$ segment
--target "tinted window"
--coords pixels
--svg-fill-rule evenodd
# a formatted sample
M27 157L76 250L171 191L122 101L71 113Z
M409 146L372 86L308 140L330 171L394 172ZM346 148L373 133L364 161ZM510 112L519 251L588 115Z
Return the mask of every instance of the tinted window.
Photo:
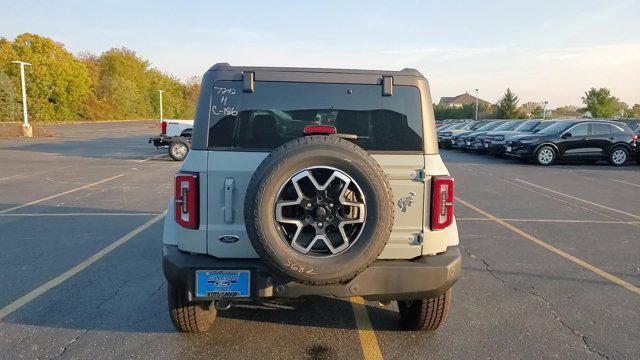
M611 133L611 126L607 124L593 124L591 125L592 129L592 135L610 135Z
M529 132L533 130L536 126L540 124L540 121L533 120L531 121L526 121L515 128L514 131L527 132Z
M569 130L572 136L584 136L588 135L588 124L579 124Z
M472 121L472 122L467 123L460 129L466 130L471 129L479 123L479 122Z
M507 131L511 130L516 127L522 123L522 121L509 121L511 122L507 122L496 127L493 131Z
M422 122L419 89L408 86L395 86L393 96L382 96L381 85L325 84L311 83L255 82L254 93L243 93L240 81L220 81L215 84L211 101L209 140L210 147L232 149L259 149L270 150L288 141L303 135L303 129L310 125L329 125L335 127L339 133L350 134L359 136L355 143L367 150L374 151L422 151Z
M558 134L564 131L569 128L572 124L573 123L561 122L557 122L553 124L539 131L540 132L537 133L546 135L549 134Z
M501 125L505 123L505 121L495 121L486 124L483 126L477 129L476 131L489 131L493 130Z
M535 133L539 132L544 129L552 125L557 123L558 122L550 121L542 121L544 122L539 122L532 130L533 133Z
M474 125L467 129L470 130L477 130L483 127L488 124L490 123L486 121L481 121L474 124Z

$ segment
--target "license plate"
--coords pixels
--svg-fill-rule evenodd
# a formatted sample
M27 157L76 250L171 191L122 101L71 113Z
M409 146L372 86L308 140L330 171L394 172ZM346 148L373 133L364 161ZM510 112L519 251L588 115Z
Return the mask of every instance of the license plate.
M470 145L472 143L470 141L466 141L466 145Z
M486 148L490 147L489 146L489 143L485 143L484 146Z
M250 270L198 270L196 273L196 297L225 298L250 297Z
M507 145L506 150L507 152L511 152L512 150L512 148L508 146Z

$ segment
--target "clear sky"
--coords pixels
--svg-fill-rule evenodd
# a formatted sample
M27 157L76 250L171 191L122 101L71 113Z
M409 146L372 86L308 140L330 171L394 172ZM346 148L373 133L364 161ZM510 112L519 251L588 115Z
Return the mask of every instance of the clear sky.
M509 86L524 101L549 101L551 106L580 105L582 94L592 86L610 88L614 94L629 104L640 103L640 0L623 1L565 0L545 1L371 1L367 2L331 1L327 2L295 1L270 2L212 1L54 1L0 0L0 36L12 38L23 32L37 33L62 42L73 53L87 51L98 54L108 48L125 46L134 50L158 68L181 79L201 74L217 61L239 65L294 66L366 68L397 70L406 67L417 68L430 80L434 101L478 88L481 97L494 103Z

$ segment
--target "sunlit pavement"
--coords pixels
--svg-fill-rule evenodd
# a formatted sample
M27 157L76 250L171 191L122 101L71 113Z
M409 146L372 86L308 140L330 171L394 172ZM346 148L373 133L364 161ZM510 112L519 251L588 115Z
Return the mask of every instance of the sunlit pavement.
M454 286L452 307L448 323L434 335L400 331L396 305L385 307L370 303L366 312L374 330L375 350L362 345L350 300L311 298L293 302L238 306L219 314L215 326L208 334L188 335L175 333L169 320L161 262L162 213L170 196L172 175L180 166L146 142L156 132L151 121L130 123L66 125L54 128L55 137L29 140L0 140L0 265L0 358L143 358L359 358L380 354L385 358L636 358L640 356L640 165L612 168L606 165L562 164L545 168L474 154L443 151L442 156L456 180L458 225L464 251L462 279Z

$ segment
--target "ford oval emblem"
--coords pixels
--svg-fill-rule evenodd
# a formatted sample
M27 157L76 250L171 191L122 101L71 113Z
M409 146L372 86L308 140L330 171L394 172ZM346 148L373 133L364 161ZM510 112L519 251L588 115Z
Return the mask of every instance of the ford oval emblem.
M239 237L234 235L224 235L219 237L219 240L224 243L229 244L235 243L239 241Z

